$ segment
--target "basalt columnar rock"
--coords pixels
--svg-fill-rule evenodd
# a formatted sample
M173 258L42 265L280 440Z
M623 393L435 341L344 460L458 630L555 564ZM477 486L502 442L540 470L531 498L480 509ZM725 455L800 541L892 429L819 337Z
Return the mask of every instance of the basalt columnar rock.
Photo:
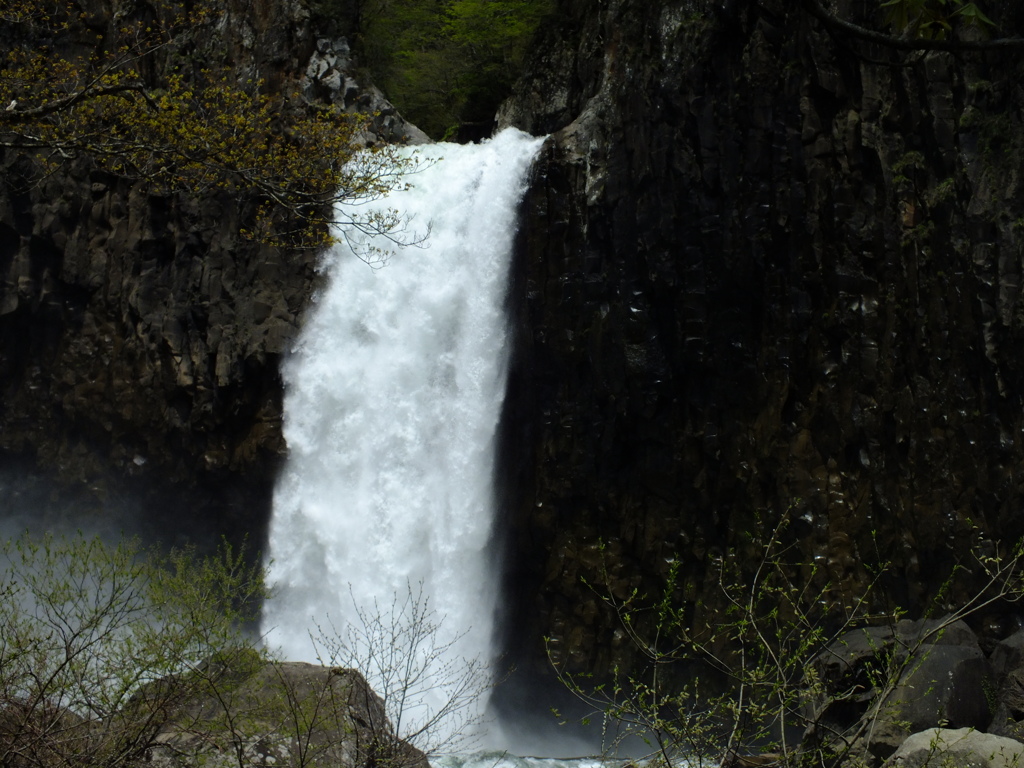
M95 511L124 508L125 517L112 524L151 534L210 542L225 532L258 541L268 516L274 466L284 449L280 426L282 386L278 369L316 284L317 252L287 251L244 239L239 233L253 213L253 203L228 195L198 198L185 194L161 195L92 169L87 158L40 182L26 186L17 154L10 150L0 158L0 456L0 517L52 525L64 518L81 527ZM225 0L177 46L198 66L227 66L240 81L262 79L273 92L298 92L300 99L341 104L348 110L378 114L365 138L369 141L419 139L375 89L356 83L346 41L317 37L307 4L285 0L248 4ZM90 28L118 25L133 8L100 1L88 6ZM181 61L157 51L150 65L169 70ZM335 25L343 25L347 3L334 3Z
M719 2L696 0L564 0L499 122L551 134L525 202L521 247L511 289L519 340L505 419L504 487L509 525L510 649L543 667L542 641L573 669L607 670L624 654L622 634L594 592L655 595L676 566L675 594L696 617L713 608L710 568L722 554L757 562L756 534L788 513L796 559L854 595L868 584L863 564L893 563L885 588L894 604L920 611L955 561L971 564L969 549L1001 552L1024 531L1021 478L1024 377L1022 332L1022 74L1019 54L901 51L828 28L801 1ZM838 17L875 29L883 27L877 3L842 0L828 5ZM985 5L1001 37L1024 34L1019 4L992 2ZM953 602L970 591L969 576L953 584Z

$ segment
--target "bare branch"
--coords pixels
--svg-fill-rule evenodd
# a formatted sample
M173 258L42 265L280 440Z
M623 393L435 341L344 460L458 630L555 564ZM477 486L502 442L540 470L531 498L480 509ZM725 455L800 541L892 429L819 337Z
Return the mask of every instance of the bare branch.
M973 51L991 51L1014 50L1024 47L1024 38L1002 38L981 41L959 40L916 39L894 36L866 28L841 18L830 12L821 5L820 0L802 0L804 7L828 29L832 32L852 36L865 41L904 51L945 51L950 52Z

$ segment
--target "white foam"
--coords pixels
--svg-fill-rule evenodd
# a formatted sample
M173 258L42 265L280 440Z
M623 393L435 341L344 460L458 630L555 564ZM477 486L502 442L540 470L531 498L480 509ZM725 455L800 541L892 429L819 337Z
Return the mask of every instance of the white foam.
M445 617L444 630L455 643L453 655L490 660L496 577L487 548L492 529L495 434L505 387L508 341L503 307L517 211L530 165L541 141L516 131L508 131L481 145L434 145L421 151L437 162L409 179L414 186L381 202L408 215L414 229L431 231L423 247L397 248L386 267L373 270L344 246L328 254L329 284L318 301L285 368L285 436L290 454L276 489L269 539L271 583L276 593L263 612L268 638L289 660L316 660L307 632L328 617L339 628L353 618L353 601L368 611L421 584L433 610Z

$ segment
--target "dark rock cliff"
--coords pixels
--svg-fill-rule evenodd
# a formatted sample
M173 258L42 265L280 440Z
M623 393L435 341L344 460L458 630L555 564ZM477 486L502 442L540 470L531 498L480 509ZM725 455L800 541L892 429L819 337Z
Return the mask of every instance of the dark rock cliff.
M4 155L0 193L0 518L53 525L65 518L77 525L98 512L123 515L112 523L151 535L208 540L226 532L259 541L268 516L274 469L284 449L280 426L282 389L278 368L315 286L317 254L312 251L287 252L239 236L254 208L246 199L147 194L143 187L93 171L85 159L42 183L26 184L17 154ZM268 0L254 3L226 0L180 45L196 63L228 65L240 80L262 78L273 92L298 89L304 98L328 100L358 111L381 111L373 129L391 139L405 136L405 126L376 90L359 88L351 75L347 43L316 38L309 9L302 3ZM109 2L89 6L92 26L117 23ZM170 64L158 55L151 64L157 70Z
M510 290L518 334L503 446L509 646L529 668L543 665L542 636L552 637L555 652L581 668L606 669L621 647L612 621L581 579L624 593L659 588L673 562L682 562L680 597L701 612L710 563L728 549L754 557L750 534L789 510L804 563L818 563L839 583L857 590L865 562L894 561L890 591L906 607L920 606L937 574L974 543L1019 537L1024 379L1021 297L1024 74L1017 53L902 53L829 32L798 1L562 0L501 123L552 133L524 206L523 243ZM315 253L286 253L237 238L244 202L151 196L82 167L35 187L19 185L18 157L4 156L0 192L0 499L7 516L50 505L54 517L70 514L61 487L91 506L141 505L156 528L257 533L267 519L273 470L281 453L279 364L316 282ZM231 0L210 50L281 88L296 82L318 97L359 100L344 70L345 46L317 41L302 5L273 0L247 4ZM1003 35L1024 34L1024 13L1010 0L989 7ZM837 13L871 25L870 4L843 0Z
M504 107L499 122L552 134L525 202L523 242L512 288L519 340L505 422L510 653L528 665L542 665L544 635L557 657L580 669L607 670L622 646L615 624L582 579L620 596L660 589L673 561L681 563L678 593L697 617L704 608L709 565L727 550L755 559L751 535L788 512L801 559L851 591L864 586L864 563L894 562L888 591L911 611L920 607L955 561L969 563L968 548L1020 537L1024 446L1024 344L1022 304L1022 73L1019 53L902 52L827 30L800 1L717 3L683 0L564 0L516 94ZM986 4L1004 37L1024 33L1021 9L1009 2ZM837 14L878 29L877 3L840 1Z

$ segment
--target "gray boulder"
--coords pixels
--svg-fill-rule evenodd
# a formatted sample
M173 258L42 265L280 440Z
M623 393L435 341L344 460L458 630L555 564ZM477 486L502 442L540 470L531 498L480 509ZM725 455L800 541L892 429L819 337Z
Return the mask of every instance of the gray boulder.
M986 691L991 679L989 665L976 643L972 646L940 645L922 645L916 659L910 661L907 670L882 710L872 734L869 747L873 754L883 757L901 745L909 735L938 724L944 724L957 728L985 729L991 717Z
M906 740L885 764L892 768L995 768L1021 768L1024 764L1024 744L1011 739L977 731L970 728L952 729L932 728L912 735Z
M900 621L896 626L861 629L849 632L827 648L812 664L820 684L808 698L804 710L811 723L805 738L819 740L829 738L828 734L844 734L844 739L854 739L860 750L881 760L890 756L911 734L940 724L958 728L985 728L991 720L989 697L992 672L973 632L963 621L934 620ZM895 686L879 701L891 681Z
M385 714L384 704L357 671L295 662L268 662L240 685L200 698L183 707L157 737L158 745L151 749L145 764L151 768L238 768L239 764L252 767L353 768L430 768L423 753L398 738Z
M934 645L948 645L980 648L977 635L963 620L951 621L949 616L935 619L901 620L896 623L895 632L898 641L906 647L912 647L923 644Z
M1001 676L1019 668L1024 657L1024 630L1019 630L997 644L992 651L990 659L995 673Z
M992 720L987 730L991 733L1012 738L1024 742L1024 668L1016 668L1004 676L995 697Z
M1024 631L1019 631L998 644L993 651L990 661L1000 681L999 685L994 697L992 720L987 730L995 734L1024 741L1024 664Z

